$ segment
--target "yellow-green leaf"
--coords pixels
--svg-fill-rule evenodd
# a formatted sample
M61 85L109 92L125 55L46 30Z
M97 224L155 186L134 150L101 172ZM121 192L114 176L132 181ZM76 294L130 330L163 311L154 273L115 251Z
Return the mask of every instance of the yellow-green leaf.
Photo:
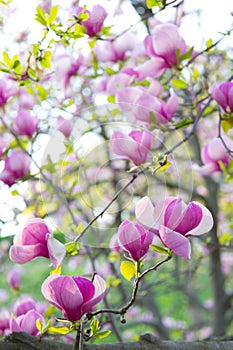
M58 5L54 6L53 6L50 11L49 19L49 23L52 24L55 20L57 16L58 10Z
M105 330L107 331L103 331L99 332L96 334L95 335L96 338L101 339L105 338L111 334L111 331L109 330Z
M152 244L150 247L155 251L161 254L166 254L166 256L169 252L168 249L160 246L154 245Z
M129 281L134 277L135 277L136 273L136 267L134 263L133 262L123 261L121 264L120 269L121 273L125 278L126 279Z
M233 129L233 118L228 120L223 120L221 124L223 129L225 133L229 133L228 132L232 127Z
M173 82L174 87L178 88L183 89L188 87L188 84L184 81L183 80L174 78L174 79L171 80L172 84Z
M63 327L49 327L47 331L50 333L55 334L68 334L71 330L71 329L65 326L61 326Z

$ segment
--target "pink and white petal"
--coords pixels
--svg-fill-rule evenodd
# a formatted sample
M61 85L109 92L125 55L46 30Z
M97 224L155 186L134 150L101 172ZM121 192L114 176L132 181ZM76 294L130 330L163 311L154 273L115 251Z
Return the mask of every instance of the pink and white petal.
M72 276L72 278L78 287L80 292L81 292L83 299L83 301L84 303L88 301L93 298L95 292L95 288L92 282L86 278L79 276Z
M82 305L82 312L83 314L89 311L92 311L95 305L101 301L104 297L106 293L106 283L104 279L98 275L95 275L93 283L95 288L95 292L94 296L91 300L87 302Z
M23 316L25 316L22 321L21 326L23 331L34 336L36 336L39 334L39 330L37 329L36 324L37 319L40 319L42 323L45 323L43 317L35 310L30 310Z
M171 95L168 100L164 107L166 115L169 119L170 120L173 116L174 114L177 110L179 106L178 100L178 96L173 92L172 91Z
M48 247L49 257L51 261L54 268L56 268L61 265L62 262L66 254L66 249L64 245L65 244L63 244L54 238L53 234L48 234L47 247Z
M154 57L152 56L156 56L153 46L153 41L151 36L147 36L144 41L144 45L147 53L149 54L147 55Z
M149 77L154 78L160 77L168 66L162 57L154 57L149 60L138 66L137 66L136 70L139 74L139 81L142 80L143 80Z
M166 209L169 204L177 198L175 197L168 197L164 200L158 201L155 203L154 210L154 219L157 224L157 228L158 226L159 225L163 225L164 223L164 217Z
M168 206L166 208L164 215L164 224L165 226L170 228L171 229L175 229L178 225L179 223L182 219L187 207L186 203L180 198L175 198L174 200L170 202Z
M188 239L182 235L174 231L173 231L166 227L161 225L159 228L159 236L163 244L177 255L185 259L190 259L191 257L191 247L190 243Z
M9 327L12 333L13 332L21 332L23 331L21 327L19 326L17 322L14 318L12 315L9 321Z
M154 216L154 207L151 201L148 196L146 196L144 197L138 201L135 207L135 215L138 221L143 225L148 228L150 228L154 227L156 222Z
M203 214L202 210L199 205L198 206L196 202L190 202L187 207L184 213L182 218L177 227L174 228L174 231L181 233L183 235L188 235L190 231L197 227L200 223L202 219L202 214Z
M215 163L209 163L203 166L201 166L201 167L196 164L193 165L193 169L199 172L200 174L200 175L204 176L208 176L212 174L217 171L220 171L218 165Z
M177 48L178 48L180 41L180 36L178 32L178 28L174 24L168 23L161 23L155 27L155 29L153 32L153 47L156 54L156 55L163 56L169 56L169 54L174 53Z
M23 264L36 258L40 256L48 258L49 257L47 247L42 244L35 244L37 245L17 246L13 245L10 249L9 254L10 259L14 262L18 264Z
M31 245L39 243L44 243L45 245L46 240L46 236L50 231L44 220L39 218L35 218L30 220L29 220L23 230L22 235L22 241L24 245Z
M62 310L62 308L54 298L54 294L51 289L50 287L50 283L55 279L61 276L57 274L52 274L54 275L50 275L43 283L41 287L41 291L44 297L48 302L56 307L61 310Z
M201 208L202 212L202 219L200 223L197 227L190 231L189 231L188 235L192 235L198 236L208 232L212 229L214 223L212 214L211 213L205 206L197 202L192 202L194 203Z
M211 159L216 161L220 160L224 160L224 159L227 155L227 151L221 140L218 138L214 138L216 139L211 140L209 144L208 145L208 154Z

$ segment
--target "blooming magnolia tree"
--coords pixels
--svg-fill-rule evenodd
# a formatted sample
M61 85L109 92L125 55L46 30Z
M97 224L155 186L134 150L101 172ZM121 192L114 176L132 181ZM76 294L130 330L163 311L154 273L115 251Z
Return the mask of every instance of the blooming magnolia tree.
M83 349L85 341L100 343L115 343L117 349L130 348L147 349L150 343L168 349L180 344L162 342L146 335L138 342L140 334L148 332L161 339L189 341L188 349L196 346L192 340L232 335L232 237L233 203L232 190L233 168L233 87L231 66L232 56L228 53L227 40L231 33L231 28L214 43L210 38L201 49L187 44L179 31L186 16L186 1L149 0L145 1L115 1L108 4L73 1L62 3L47 0L35 5L34 13L38 39L25 30L14 35L1 54L0 107L0 151L1 161L0 186L3 210L0 214L2 237L0 243L1 255L0 332L11 350L12 331L18 342L22 340L17 334L22 331L36 338L27 340L34 348L53 345L62 348L61 342L72 344L66 348ZM3 29L18 10L14 1L1 1ZM136 19L134 23L128 23L127 17L133 15ZM116 345L128 341L135 341L132 345ZM167 22L161 20L160 14L167 15ZM212 349L219 345L216 341L210 344ZM13 291L7 291L6 285L11 287Z

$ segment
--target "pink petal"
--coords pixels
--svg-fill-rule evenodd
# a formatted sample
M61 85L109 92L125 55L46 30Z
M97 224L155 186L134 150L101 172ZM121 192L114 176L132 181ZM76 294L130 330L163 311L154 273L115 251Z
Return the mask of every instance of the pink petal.
M52 234L48 234L47 247L48 247L49 257L52 263L54 268L56 268L61 265L62 262L66 254L66 249L64 245L65 244L63 244L57 240L56 240Z
M44 220L43 220L39 218L35 218L28 221L28 222L23 230L22 235L22 244L27 245L31 245L39 243L46 244L47 240L47 235L50 231Z
M190 243L188 239L182 235L169 229L168 227L160 226L159 229L159 236L162 242L166 247L170 249L176 254L181 257L185 259L190 259L191 257L191 247Z
M174 232L175 231L182 234L183 235L188 235L191 230L196 228L200 223L202 219L202 210L199 205L196 204L198 203L190 202L188 205L188 206L183 214L183 217L181 217L181 220L176 228L174 228Z
M14 262L18 264L23 264L36 258L39 256L49 258L48 251L44 245L39 243L40 244L33 245L21 246L17 246L13 245L10 249L9 253L10 259Z
M178 225L182 219L182 218L187 207L187 206L183 201L181 198L177 198L170 202L165 211L164 218L164 226L165 226L171 229L175 229Z
M154 208L152 203L149 197L147 196L144 197L138 201L135 207L135 215L138 221L143 225L148 228L151 228L155 226L156 221L154 217Z
M191 202L193 203L197 206L199 206L202 211L202 218L198 226L189 232L188 235L200 235L210 231L212 228L214 223L213 221L213 217L211 213L206 207L201 204L197 202Z
M95 288L95 293L92 299L84 304L83 303L82 309L82 313L85 313L89 311L92 311L95 305L101 301L104 297L106 293L106 283L103 278L102 279L99 275L95 275L93 283Z
M78 276L74 276L72 277L82 295L84 303L88 301L93 298L95 292L95 288L92 282L86 278Z
M170 121L174 114L177 110L179 106L178 99L178 97L173 91L170 97L165 105L165 110L166 116L167 116Z

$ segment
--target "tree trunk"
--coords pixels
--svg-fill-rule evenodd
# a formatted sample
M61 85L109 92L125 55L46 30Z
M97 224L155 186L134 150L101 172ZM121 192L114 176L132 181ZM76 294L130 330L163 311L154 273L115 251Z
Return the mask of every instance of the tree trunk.
M210 341L200 341L188 342L182 341L178 342L172 341L162 341L155 337L149 334L146 334L141 336L139 341L135 342L128 343L100 344L92 345L94 344L84 345L84 350L155 350L233 350L233 341L220 341L216 340ZM73 346L70 344L61 343L43 339L40 342L40 340L25 333L13 333L8 336L2 341L0 341L0 350L72 350Z

